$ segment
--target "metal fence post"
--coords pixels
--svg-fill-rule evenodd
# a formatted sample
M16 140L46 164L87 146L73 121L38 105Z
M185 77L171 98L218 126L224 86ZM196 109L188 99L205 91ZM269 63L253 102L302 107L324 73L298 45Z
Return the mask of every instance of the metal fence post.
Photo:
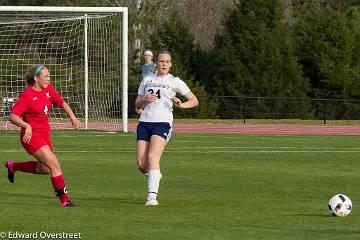
M323 123L325 126L326 122L326 99L324 99L323 102Z
M244 95L243 100L243 122L245 125L246 121L246 98Z

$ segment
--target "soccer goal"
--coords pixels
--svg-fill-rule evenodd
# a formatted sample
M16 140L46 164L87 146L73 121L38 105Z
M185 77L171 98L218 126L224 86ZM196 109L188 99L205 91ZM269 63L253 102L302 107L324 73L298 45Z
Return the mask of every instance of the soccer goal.
M128 10L124 7L74 7L0 6L0 95L2 99L0 128L8 128L12 125L7 123L10 109L26 86L25 76L29 67L34 64L45 64L51 74L51 82L73 109L78 118L82 121L84 129L96 129L110 131L122 131L127 132L128 106L127 90L128 76ZM71 128L69 120L61 110L55 106L50 115L51 126L58 129Z

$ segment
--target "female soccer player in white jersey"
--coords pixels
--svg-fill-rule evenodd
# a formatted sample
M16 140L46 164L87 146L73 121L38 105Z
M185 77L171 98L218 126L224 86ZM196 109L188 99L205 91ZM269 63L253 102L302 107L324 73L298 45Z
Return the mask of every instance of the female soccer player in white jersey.
M145 205L150 206L158 205L157 197L159 185L162 175L160 171L160 158L170 138L173 119L173 104L178 108L192 108L197 106L198 102L197 98L183 81L177 77L172 76L169 72L172 65L170 52L164 50L157 53L156 60L157 74L144 77L139 87L135 104L137 109L143 108L137 128L137 162L139 170L148 176L148 191L147 200ZM188 100L183 102L175 96L178 93L184 96Z

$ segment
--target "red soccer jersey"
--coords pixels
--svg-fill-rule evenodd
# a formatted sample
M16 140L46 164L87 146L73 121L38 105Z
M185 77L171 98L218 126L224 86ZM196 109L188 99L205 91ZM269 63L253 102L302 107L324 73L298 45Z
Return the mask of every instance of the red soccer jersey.
M48 121L48 113L52 107L52 102L58 106L62 106L64 100L50 83L47 88L39 92L35 90L30 86L19 96L18 100L11 110L12 113L17 115L22 116L24 121L31 125L32 129L41 130L49 130L50 127Z

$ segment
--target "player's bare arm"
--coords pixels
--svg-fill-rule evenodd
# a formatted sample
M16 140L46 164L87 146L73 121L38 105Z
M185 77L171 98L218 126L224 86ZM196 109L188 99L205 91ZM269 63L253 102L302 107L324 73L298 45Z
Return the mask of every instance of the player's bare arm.
M196 96L195 96L191 91L184 95L187 100L186 102L182 102L179 98L175 97L172 97L171 99L174 104L177 108L192 108L198 106L198 100Z
M69 105L64 101L61 107L71 120L72 124L75 129L77 129L81 128L81 122L77 119Z
M9 119L10 122L15 125L22 128L25 128L25 133L23 137L23 141L26 143L29 143L31 139L32 135L32 129L31 125L27 123L19 116L15 114L11 113Z
M156 94L148 94L146 95L138 95L135 102L135 111L137 115L141 115L142 112L144 107L147 103L151 103L157 100L158 98Z
M147 103L151 103L157 100L158 98L156 94L149 94L145 95L138 95L135 102L136 108L136 109L140 109L144 107Z

